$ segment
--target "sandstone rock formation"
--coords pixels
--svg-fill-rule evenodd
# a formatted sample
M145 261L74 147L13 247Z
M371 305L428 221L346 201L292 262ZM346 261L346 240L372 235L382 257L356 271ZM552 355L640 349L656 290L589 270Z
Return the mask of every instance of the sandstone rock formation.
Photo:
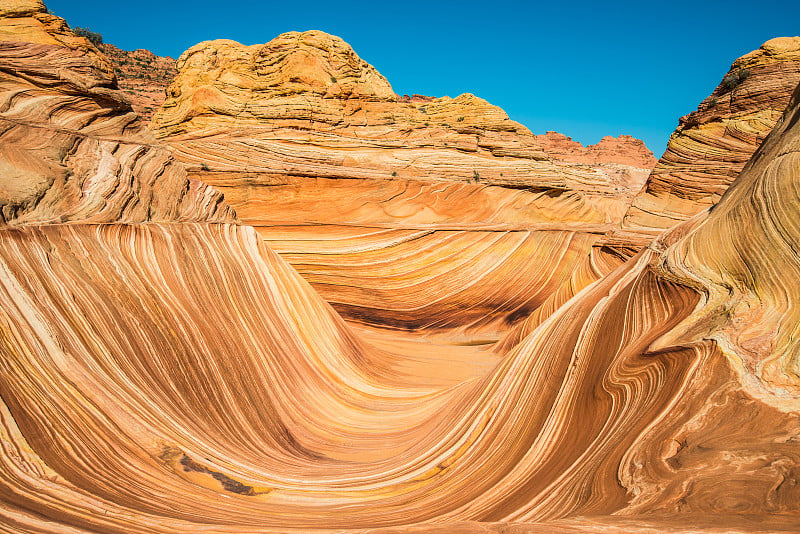
M549 131L544 134L535 136L537 141L545 152L552 158L557 160L576 163L595 164L612 164L625 165L640 169L651 169L656 165L657 161L652 153L641 140L628 135L622 135L616 138L611 136L605 136L596 144L585 147L580 143L565 135L557 132Z
M99 48L114 65L119 87L125 94L135 112L145 121L149 121L155 112L163 103L166 98L166 89L177 73L176 62L173 58L157 56L148 50L140 49L133 51L126 51L108 43L100 43Z
M680 126L673 134L665 153L649 177L646 186L634 199L619 228L612 229L595 244L595 250L613 250L629 258L667 229L715 204L774 125L788 103L792 91L800 80L800 37L774 39L736 61L713 94L700 104L698 110L680 120ZM515 326L493 350L501 353L517 343L539 325L541 321L585 286L572 278L568 284L564 284L531 314ZM579 150L559 134L550 134L550 152L562 146L562 152ZM577 273L586 272L587 260Z
M788 103L792 91L800 81L800 37L771 39L758 49L736 60L714 93L701 103L697 111L681 119L678 129L672 134L667 150L650 175L644 188L633 200L619 228L610 229L595 245L595 250L612 250L624 257L631 257L673 225L714 206L775 124ZM564 284L533 312L515 326L493 350L502 353L520 341L556 309L579 292L586 285L572 279ZM540 139L550 152L580 153L580 148L561 134L548 133L549 139ZM583 273L592 259L587 259L574 273Z
M701 103L696 111L680 119L680 125L671 137L666 151L648 179L646 187L634 201L623 222L625 238L638 234L646 241L663 231L717 203L721 196L737 176L756 149L772 129L788 103L792 92L800 80L800 37L779 37L764 43L759 49L736 60L713 93Z
M626 164L554 161L543 152L536 137L498 108L468 93L455 98L397 97L387 80L339 38L314 31L281 35L266 45L246 46L230 41L210 41L191 48L178 60L179 73L169 90L169 97L152 121L158 135L190 169L193 176L220 189L243 221L254 226L335 308L357 322L404 328L480 326L491 335L538 306L569 278L585 279L574 271L589 272L592 281L622 261L606 250L592 253L602 259L587 267L582 264L600 235L616 226L650 170Z
M96 149L82 154L81 164L95 168L90 191L124 191L125 206L152 206L147 210L116 207L117 194L87 205L73 199L18 209L0 231L0 532L47 534L203 532L213 534L280 532L646 532L795 531L800 521L800 388L797 339L800 226L793 215L800 205L800 87L784 115L716 207L685 222L556 309L491 366L464 376L455 351L415 362L367 344L250 227L231 223L223 203L188 216L183 206L200 206L190 184L183 196L150 194L173 163L161 154L163 166L135 172L143 162L127 155L126 147L138 146L143 158L162 149L140 143L140 124L124 109L96 104L116 101L113 86L97 90L106 63L82 41L73 41L35 0L3 7L0 31L15 38L0 45L3 103L27 102L28 117L49 113L66 126L102 115L101 127L123 122L113 150L109 139L66 127L77 151L92 138ZM39 184L44 169L64 160L21 141L13 185ZM46 67L35 59L50 56L56 65L77 64L81 69L60 68L71 85L54 76L32 76ZM69 89L74 104L52 106ZM68 171L66 184L84 175ZM41 94L41 104L21 98ZM27 50L34 70L21 60ZM155 183L146 177L161 168Z
M231 221L232 213L218 192L199 182L187 180L185 172L163 148L153 146L155 139L137 117L115 84L111 64L84 38L74 36L62 19L45 13L41 2L19 2L5 7L6 16L0 19L0 51L3 59L0 74L0 221L9 225L79 221L101 223L176 220Z

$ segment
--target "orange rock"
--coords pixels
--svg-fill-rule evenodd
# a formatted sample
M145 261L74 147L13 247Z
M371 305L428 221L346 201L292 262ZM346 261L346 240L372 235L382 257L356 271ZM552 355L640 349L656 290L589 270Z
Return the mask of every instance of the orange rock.
M0 117L0 220L7 225L55 223L80 221L97 223L190 220L233 221L233 213L218 193L202 183L188 180L184 171L163 148L153 146L156 140L138 118L116 85L112 65L89 41L72 33L62 19L46 13L42 2L29 1L4 6L13 13L0 19L0 47L4 68L0 74L2 105Z
M618 224L633 195L639 190L650 169L616 162L591 162L589 154L579 163L551 160L530 131L484 100L467 93L454 98L397 97L387 80L340 39L316 31L284 34L264 45L245 46L231 41L202 42L183 54L167 100L151 124L195 177L221 190L244 222L254 225L269 243L287 258L342 314L360 322L404 328L477 326L488 327L490 337L541 304L582 262L599 235ZM505 289L502 280L528 279L523 289ZM397 277L393 290L384 289L383 272ZM430 281L437 280L438 294L430 295ZM643 148L631 141L632 151ZM612 152L601 147L597 154Z
M799 225L795 217L800 199L800 87L795 92L785 114L716 207L680 225L563 304L552 299L553 310L490 365L488 358L470 370L472 352L403 343L404 357L386 349L394 340L367 336L385 346L368 345L249 227L229 222L223 206L187 217L185 205L197 205L193 187L184 180L184 195L173 195L170 182L152 192L173 166L157 146L142 143L140 125L89 63L94 49L8 41L0 43L3 78L0 96L14 114L3 117L3 145L32 137L15 117L45 132L35 150L22 143L11 184L36 187L63 158L59 137L33 119L50 116L71 138L83 165L98 167L94 173L68 173L88 198L53 199L47 217L40 201L25 205L0 231L0 531L40 534L202 532L212 534L259 532L646 532L793 531L800 522L800 452L800 383L798 379ZM409 247L408 254L427 254L445 262L464 244ZM477 249L471 275L477 275L494 261ZM387 291L405 275L387 268L381 278ZM47 61L81 67L53 77ZM567 254L571 240L590 239L584 231L550 248ZM408 242L407 230L392 230L379 239ZM41 70L54 89L30 74ZM353 249L375 241L350 239ZM117 133L113 151L104 131ZM73 213L65 225L51 219ZM522 289L527 276L508 285Z
M623 233L642 234L645 240L717 203L721 196L741 171L756 149L770 132L788 104L792 92L800 80L800 37L780 37L764 43L759 49L737 59L714 92L702 102L696 111L680 119L680 124L671 137L666 151L648 179L646 187L634 201L622 224Z

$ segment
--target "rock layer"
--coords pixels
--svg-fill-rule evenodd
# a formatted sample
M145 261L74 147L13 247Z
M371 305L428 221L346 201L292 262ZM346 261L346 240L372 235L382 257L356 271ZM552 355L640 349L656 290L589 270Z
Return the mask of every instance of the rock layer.
M19 533L222 533L359 531L503 532L792 530L800 521L800 386L797 369L797 311L800 227L792 216L800 205L800 87L781 121L716 207L675 228L542 319L494 365L468 376L453 371L459 362L441 354L418 366L366 343L249 227L200 217L188 223L179 209L155 224L152 218L108 220L102 202L87 206L66 225L15 218L0 231L0 531ZM138 162L121 157L122 172L96 173L96 187L113 191ZM91 97L91 68L76 78L76 101ZM62 120L82 120L83 106L55 108ZM27 162L37 170L52 160L47 153L30 151ZM147 188L134 189L128 205L146 205ZM71 210L73 203L52 203L55 220ZM40 175L20 171L16 184ZM0 47L15 62L17 47ZM443 377L435 385L424 374Z
M613 251L623 257L630 257L672 226L714 206L770 131L787 106L792 91L800 81L800 37L771 39L757 50L737 59L713 94L701 103L697 111L680 119L680 125L672 135L666 151L648 178L645 186L633 200L619 228L613 228L595 243L595 249ZM575 295L585 286L570 279L570 283L563 285L532 313L514 327L493 350L501 353L518 342L540 324L552 311ZM580 153L580 147L560 134L550 133L542 141L550 151L559 150L563 153ZM591 259L587 259L574 273L586 273Z
M111 64L84 38L73 35L63 20L46 13L39 2L20 2L20 8L0 20L0 163L0 216L4 224L56 223L77 221L104 222L133 222L179 220L231 221L233 214L219 193L202 183L188 180L184 171L164 149L156 146L154 137L139 120L116 86Z
M320 32L286 33L266 44L248 47L228 40L202 43L185 52L178 62L179 74L169 89L169 97L152 122L160 138L168 141L182 159L197 168L203 164L213 171L232 171L302 177L362 179L411 179L446 180L523 188L548 188L577 192L606 208L603 198L622 186L609 177L588 167L563 169L552 163L526 128L510 120L502 110L468 93L455 98L411 99L397 98L388 82L340 39ZM214 149L223 141L228 150L226 154Z
M766 42L758 49L736 60L713 93L701 103L696 111L680 119L680 124L671 137L666 151L651 174L642 193L636 197L623 222L623 233L642 234L646 240L715 204L741 171L756 149L770 132L788 104L792 92L800 81L800 37L780 37Z
M27 532L172 532L176 531L239 532L390 527L418 523L507 522L559 520L562 527L618 528L644 518L662 528L680 530L682 513L690 522L742 530L755 515L773 519L787 531L799 518L797 486L798 386L792 377L795 288L770 275L771 269L800 269L790 245L800 237L800 227L780 221L799 203L798 189L798 102L713 213L676 229L550 315L488 374L444 389L425 387L395 373L396 363L364 345L281 259L269 251L248 227L203 224L31 226L0 231L2 354L0 389L3 441L0 520L9 529ZM732 248L709 247L708 233L726 236ZM753 323L754 309L766 322Z
M580 163L552 160L541 148L535 136L496 107L468 93L455 98L397 97L386 79L341 40L321 32L284 33L266 45L245 46L227 40L201 43L183 54L167 100L152 121L158 135L190 169L191 175L221 190L244 222L251 224L346 317L364 323L405 328L481 325L490 337L535 308L578 269L595 272L608 264L604 261L591 267L580 266L601 234L617 225L649 169L614 163ZM396 281L388 289L383 279L390 272ZM528 282L513 288L506 284L523 278Z

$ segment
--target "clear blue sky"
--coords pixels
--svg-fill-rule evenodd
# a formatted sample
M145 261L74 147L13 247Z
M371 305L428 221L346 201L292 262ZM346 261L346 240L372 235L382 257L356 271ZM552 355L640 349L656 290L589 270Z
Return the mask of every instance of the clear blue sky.
M604 135L629 134L643 139L659 157L680 116L692 111L717 85L733 61L773 37L800 34L800 0L742 1L726 0L590 2L585 0L537 2L501 0L485 1L411 2L303 0L268 1L45 0L49 8L74 26L88 27L122 49L146 48L159 55L177 57L191 45L207 39L228 38L247 44L265 43L284 31L318 29L341 37L388 79L397 93L442 96L470 92L488 100L537 133L555 129L587 144L596 142Z

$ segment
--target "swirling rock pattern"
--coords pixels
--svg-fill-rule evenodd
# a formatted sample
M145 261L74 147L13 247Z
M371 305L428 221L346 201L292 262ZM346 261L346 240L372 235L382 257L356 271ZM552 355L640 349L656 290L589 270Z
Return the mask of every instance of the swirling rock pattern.
M233 221L233 213L218 193L203 183L188 180L184 171L163 148L155 146L155 139L138 118L117 88L111 65L85 38L74 36L61 18L47 14L41 2L30 1L5 6L6 16L0 20L0 215L3 225L81 221L102 222L133 222L183 220Z
M741 171L756 149L772 129L785 109L793 90L800 81L800 37L780 37L766 42L759 49L737 59L714 92L702 102L696 111L680 119L680 125L672 135L666 151L651 174L642 193L635 198L623 222L623 234L643 234L644 241L715 204Z
M195 177L221 190L242 221L250 224L340 311L353 321L402 328L481 326L481 336L493 336L537 307L584 263L599 235L616 226L650 170L628 162L551 160L528 129L510 120L502 110L468 93L455 98L397 97L387 80L339 38L314 31L284 34L264 45L246 46L230 41L203 42L184 53L178 63L179 73L168 91L169 97L152 121L153 127Z
M672 346L713 342L725 356L731 378L711 395L704 414L697 413L686 422L676 439L680 444L675 455L676 480L662 487L667 493L691 482L697 497L684 502L694 509L713 509L720 506L742 510L797 511L785 498L796 499L798 471L796 449L800 394L796 340L798 287L791 281L800 264L794 244L800 239L800 230L793 215L800 204L800 86L794 91L785 114L716 206L668 232L663 244L670 244L661 257L658 269L673 280L700 289L704 295L702 304L676 328L650 345L653 351ZM710 422L696 425L705 416L735 421L742 426L722 432ZM752 455L755 435L764 436L762 456ZM712 453L705 457L707 443L727 448L727 454ZM705 443L687 451L692 435ZM715 489L719 483L733 492L720 495ZM644 500L652 502L665 494L656 491Z
M800 415L796 336L798 291L792 274L800 270L800 227L792 216L800 204L800 87L781 121L716 207L682 224L577 294L544 318L492 365L467 376L455 369L460 363L444 353L409 368L408 360L364 342L298 273L269 248L252 227L204 220L186 222L178 210L171 221L91 222L105 207L98 203L68 224L21 222L0 227L0 532L34 534L93 533L422 532L795 531L800 521ZM116 188L118 173L106 172L96 180ZM27 156L33 168L50 158L32 150ZM39 13L39 2L20 3L30 13ZM123 158L118 164L128 172L137 162Z
M57 225L0 231L2 262L3 441L0 522L17 531L184 532L259 532L290 528L369 528L429 521L534 521L615 513L636 517L683 512L726 515L724 524L737 525L736 513L797 512L797 494L791 482L798 460L794 439L800 431L797 414L786 414L744 393L727 362L710 342L649 348L689 316L700 295L651 270L655 254L650 251L590 288L583 297L558 310L487 375L443 390L416 385L412 377L399 382L391 362L359 343L333 311L247 227L185 223L181 225Z

